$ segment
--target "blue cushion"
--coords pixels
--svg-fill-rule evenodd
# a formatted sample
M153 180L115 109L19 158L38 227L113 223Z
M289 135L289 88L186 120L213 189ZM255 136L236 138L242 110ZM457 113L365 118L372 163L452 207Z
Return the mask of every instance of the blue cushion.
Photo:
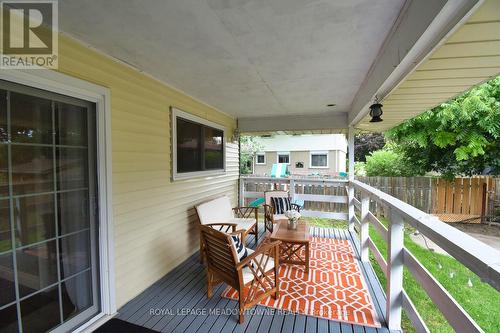
M274 210L274 214L284 214L286 211L291 210L291 206L290 199L287 197L271 197Z
M239 237L235 236L231 236L233 245L236 251L238 261L241 261L248 256L248 252L246 247L243 244Z

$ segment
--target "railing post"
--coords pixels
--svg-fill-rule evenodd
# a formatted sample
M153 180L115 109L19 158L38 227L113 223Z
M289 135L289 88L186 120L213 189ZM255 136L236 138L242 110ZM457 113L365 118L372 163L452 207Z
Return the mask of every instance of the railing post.
M388 324L388 328L391 330L401 330L401 316L403 297L403 273L404 241L404 224L401 215L393 209L390 209L390 222L388 232L387 277L387 292L386 317Z
M369 210L370 198L366 193L362 193L361 202L361 218L360 239L361 261L365 262L369 262L369 248L368 244L369 232L369 225L368 214Z
M240 177L239 180L239 206L241 207L245 205L245 197L244 199L245 191L245 179L244 179Z
M289 195L292 202L294 201L295 195L295 182L293 178L290 178L289 181Z
M354 218L355 211L354 208L354 187L352 183L353 182L349 182L348 191L348 227L349 231L353 232L355 231L354 226L355 225Z

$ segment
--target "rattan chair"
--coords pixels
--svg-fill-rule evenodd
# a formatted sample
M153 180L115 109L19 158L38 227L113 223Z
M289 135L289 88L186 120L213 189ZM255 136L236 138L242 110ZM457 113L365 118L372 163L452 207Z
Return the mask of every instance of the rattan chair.
M239 323L244 323L244 311L252 307L266 297L271 296L276 299L279 297L279 242L264 242L254 251L249 249L249 255L239 263L236 252L231 239L231 235L241 235L242 231L237 231L230 234L219 231L210 226L204 225L200 226L201 239L204 245L207 268L207 294L208 298L212 297L213 287L219 283L224 282L238 291L239 309Z

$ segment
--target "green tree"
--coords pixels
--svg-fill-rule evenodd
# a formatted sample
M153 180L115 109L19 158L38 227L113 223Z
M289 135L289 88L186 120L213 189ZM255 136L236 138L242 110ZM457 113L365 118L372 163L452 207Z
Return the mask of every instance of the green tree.
M445 178L452 178L458 174L470 175L486 173L499 174L500 170L500 76L474 88L464 94L403 123L387 132L387 137L393 142L395 151L402 155L414 169L420 173L431 171L440 172Z
M355 135L354 141L355 149L355 161L360 162L366 162L366 157L371 152L379 150L383 148L385 144L385 136L381 133L360 133Z
M263 147L257 140L255 136L240 136L240 150L241 148L240 157L240 174L252 174L252 166L254 157L257 152L262 151Z
M366 157L366 161L364 168L367 176L386 176L390 177L405 176L414 176L419 174L418 170L415 170L408 162L405 156L393 150L389 147L371 153Z

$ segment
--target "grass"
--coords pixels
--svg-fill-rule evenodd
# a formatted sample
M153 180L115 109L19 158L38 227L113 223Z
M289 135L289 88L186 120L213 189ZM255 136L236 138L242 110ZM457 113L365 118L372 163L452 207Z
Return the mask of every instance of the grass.
M431 273L486 333L500 332L500 318L498 314L500 307L500 293L488 284L480 281L479 277L453 258L448 256L432 252L411 241L410 235L413 230L407 226L405 230L405 246ZM431 332L446 333L455 332L446 320L437 307L407 269L405 267L403 285L405 290L413 302ZM325 219L313 218L306 218L312 226L346 228L348 222ZM370 228L370 236L382 254L386 257L387 249L387 244L371 225ZM372 254L370 254L370 260L377 276L383 286L387 285L385 275ZM416 332L406 314L403 313L402 325L404 332ZM381 217L381 222L388 226L388 221ZM470 278L474 287L469 287L467 283ZM454 273L453 279L449 274Z

